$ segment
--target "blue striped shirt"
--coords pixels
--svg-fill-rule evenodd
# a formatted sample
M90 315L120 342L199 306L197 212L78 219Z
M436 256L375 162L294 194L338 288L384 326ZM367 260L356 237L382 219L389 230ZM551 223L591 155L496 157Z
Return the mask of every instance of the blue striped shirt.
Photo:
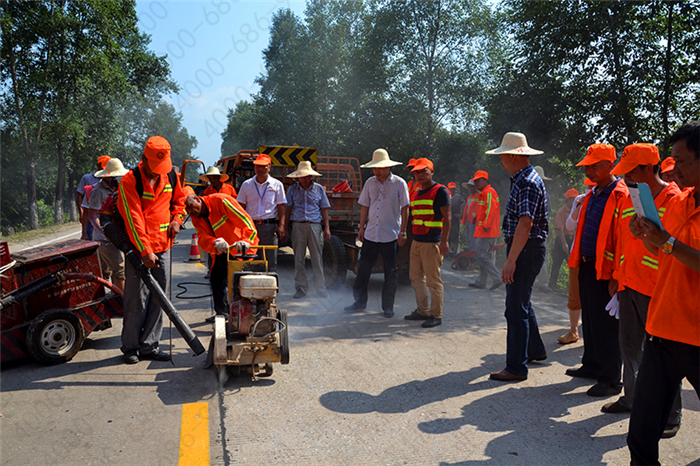
M600 224L608 198L620 179L618 178L607 186L596 196L597 186L593 188L586 210L584 222L584 227L581 239L581 255L593 257L596 256L596 247L598 232Z
M514 174L511 178L511 188L506 207L506 211L503 221L503 235L506 240L512 240L520 217L527 216L533 220L533 224L527 239L537 239L546 240L549 226L548 220L549 204L548 197L544 183L532 166L528 166Z

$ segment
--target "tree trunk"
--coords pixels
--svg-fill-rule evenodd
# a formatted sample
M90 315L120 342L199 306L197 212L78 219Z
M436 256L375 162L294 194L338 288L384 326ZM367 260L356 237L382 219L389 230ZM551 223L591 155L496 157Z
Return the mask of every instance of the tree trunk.
M673 36L673 17L674 3L670 2L668 4L667 33L667 43L664 64L664 71L665 79L664 94L662 110L663 138L661 154L665 156L669 155L668 140L669 142L669 108L672 90L671 89L672 74L671 63L671 59Z
M78 212L77 207L74 200L75 198L75 193L77 186L77 182L76 178L75 169L73 168L70 172L69 176L68 201L69 208L70 214L70 221L74 222L78 221Z
M621 58L622 52L618 38L618 29L619 25L616 19L617 13L608 9L610 15L611 35L615 82L618 94L619 113L624 125L626 140L626 144L632 144L638 140L638 136L632 122L631 114L629 106L629 100L625 85L625 79Z
M66 164L63 149L63 144L59 136L57 143L58 171L57 175L55 196L54 223L57 224L62 224L64 220L64 214L63 210L65 190L65 180Z
M30 229L38 229L39 227L38 211L36 193L36 187L35 164L33 154L30 153L29 156L25 158L25 165L27 188L28 218Z

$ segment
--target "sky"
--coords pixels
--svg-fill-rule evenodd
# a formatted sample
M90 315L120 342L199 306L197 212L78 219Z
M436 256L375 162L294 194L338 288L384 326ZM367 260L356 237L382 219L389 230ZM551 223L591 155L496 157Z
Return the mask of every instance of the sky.
M260 89L254 81L264 70L262 51L269 44L269 29L273 14L281 8L290 8L298 17L303 17L305 2L298 0L254 1L220 0L194 1L167 0L152 1L137 0L136 8L139 19L138 25L141 31L151 36L150 48L159 56L167 55L173 79L180 88L179 94L166 97L183 116L183 125L199 142L192 154L210 167L220 158L221 134L226 127L228 108L234 108L239 100L250 100L250 96Z

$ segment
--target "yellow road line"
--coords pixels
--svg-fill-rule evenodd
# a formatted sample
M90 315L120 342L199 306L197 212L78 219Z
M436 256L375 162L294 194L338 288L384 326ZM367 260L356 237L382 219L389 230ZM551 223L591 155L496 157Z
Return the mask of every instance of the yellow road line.
M182 416L180 445L179 466L209 466L209 437L208 414L208 403L204 402L184 404L182 408Z
M198 261L195 265L195 267L205 267L205 265L203 263L199 262Z

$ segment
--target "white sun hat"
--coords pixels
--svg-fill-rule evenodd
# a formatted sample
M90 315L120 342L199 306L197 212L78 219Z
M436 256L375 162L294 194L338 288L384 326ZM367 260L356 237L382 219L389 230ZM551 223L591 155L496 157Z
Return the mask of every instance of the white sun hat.
M486 154L495 155L503 154L526 155L539 155L543 154L543 151L530 148L527 143L527 140L524 134L515 132L509 132L504 135L501 146L495 149L487 151Z
M387 151L383 149L378 149L374 151L371 161L361 166L361 168L385 168L404 164L401 162L396 162L391 160Z
M534 166L535 171L536 171L543 181L544 180L553 180L550 178L545 176L543 167L539 166Z
M210 182L208 176L220 176L219 181L224 182L229 179L229 174L221 174L220 170L216 166L212 166L207 170L206 174L200 175L199 180L205 182Z
M106 164L104 169L94 173L95 178L118 177L124 176L128 171L128 170L124 168L123 163L117 158L111 158Z
M311 162L307 161L300 162L296 171L292 172L287 175L290 178L299 178L307 176L322 176L322 174L315 171L312 167Z

